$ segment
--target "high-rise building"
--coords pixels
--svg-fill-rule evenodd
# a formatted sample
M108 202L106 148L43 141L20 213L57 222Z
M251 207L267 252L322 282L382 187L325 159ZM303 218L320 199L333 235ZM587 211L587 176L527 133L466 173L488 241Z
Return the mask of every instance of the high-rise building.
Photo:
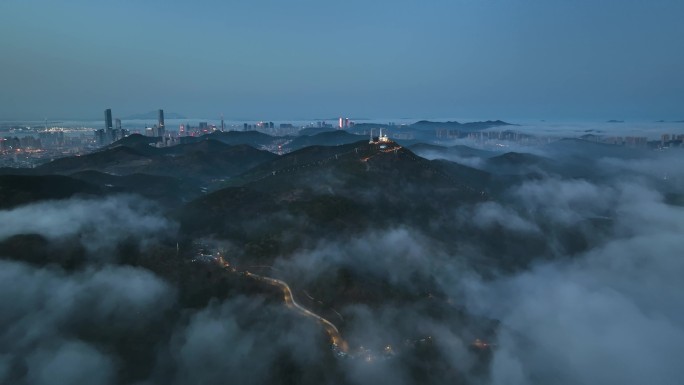
M103 129L99 129L95 131L95 139L96 143L98 146L102 146L105 145L106 137L105 130Z
M338 128L341 129L344 127L344 120L341 116L339 119L339 121Z
M345 118L344 122L344 126L345 128L349 128L350 120L349 118Z
M662 134L661 137L661 146L663 147L667 146L666 145L670 140L670 135L668 134Z
M104 113L105 117L105 130L110 130L113 128L112 119L112 114L111 109L106 109Z
M158 117L157 134L156 136L164 137L165 135L164 113L163 109L159 109L158 112Z
M163 109L159 109L158 112L158 127L163 127L165 126L164 121L164 113Z
M111 142L115 139L112 136L114 127L112 125L112 109L108 107L105 111L105 133L106 137L109 142Z
M221 116L221 131L225 131L225 127L223 113Z
M116 119L115 120L115 128L119 130L122 128L121 121L122 120L118 118Z

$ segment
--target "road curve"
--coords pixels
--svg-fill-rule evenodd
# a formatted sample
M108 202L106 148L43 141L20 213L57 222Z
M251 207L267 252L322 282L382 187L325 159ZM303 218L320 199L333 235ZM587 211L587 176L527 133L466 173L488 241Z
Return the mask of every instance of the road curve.
M287 283L281 280L273 278L262 276L245 271L245 275L254 279L265 282L271 285L279 287L283 291L284 301L287 306L295 309L304 315L315 319L323 325L330 338L332 343L336 346L343 352L348 353L348 345L339 332L335 325L326 319L314 313L300 305L296 302L293 296L292 291Z

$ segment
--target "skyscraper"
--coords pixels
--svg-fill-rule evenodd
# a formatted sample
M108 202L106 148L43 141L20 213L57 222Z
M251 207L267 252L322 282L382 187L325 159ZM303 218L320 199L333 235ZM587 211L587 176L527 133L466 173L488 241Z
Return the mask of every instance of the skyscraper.
M158 112L158 119L157 136L164 137L165 135L164 113L163 109L159 109Z
M105 117L105 135L107 139L106 140L110 142L114 140L113 135L113 129L112 114L111 109L106 109L104 113Z
M113 128L112 117L111 109L106 109L104 113L105 115L105 130L110 130Z

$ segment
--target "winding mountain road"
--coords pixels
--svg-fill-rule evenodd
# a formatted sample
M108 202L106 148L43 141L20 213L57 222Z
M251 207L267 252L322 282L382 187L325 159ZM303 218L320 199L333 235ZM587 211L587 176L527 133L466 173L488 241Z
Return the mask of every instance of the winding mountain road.
M282 280L258 275L250 272L245 272L245 275L256 280L267 283L273 286L279 287L282 291L284 296L284 301L287 306L293 308L302 314L316 320L323 325L330 338L332 343L343 352L347 353L349 348L347 343L342 337L338 329L333 323L298 304L294 298L292 291L288 284Z
M345 354L348 353L349 348L347 343L342 337L338 329L333 323L319 315L314 313L297 303L294 297L291 289L287 283L281 280L252 273L246 270L242 272L245 276L270 285L280 288L283 293L284 302L287 306L296 310L303 315L314 319L318 322L323 325L334 347ZM223 268L228 269L235 274L239 272L225 260L223 256L219 254L217 261Z

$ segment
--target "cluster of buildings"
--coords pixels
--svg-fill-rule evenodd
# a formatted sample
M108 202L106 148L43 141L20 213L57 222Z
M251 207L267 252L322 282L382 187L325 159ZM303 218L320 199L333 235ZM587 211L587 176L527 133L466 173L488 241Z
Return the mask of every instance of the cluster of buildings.
M528 145L543 145L558 140L558 137L552 137L536 135L530 135L509 130L501 131L495 131L491 130L483 131L463 131L455 129L437 129L435 132L436 137L441 140L460 139L466 139L481 143L487 143L493 141L503 141ZM635 148L654 149L654 150L667 148L684 147L684 134L663 134L660 140L650 140L644 136L607 136L592 134L588 134L578 137L580 139L597 143L607 144ZM395 136L396 139L405 139L398 136Z
M244 123L242 126L243 131L257 131L268 134L274 136L278 136L293 135L297 133L301 128L290 123L284 123L276 124L272 122L261 121L256 123Z
M219 125L215 124L211 124L205 121L199 121L195 127L189 122L180 124L177 131L167 129L165 122L163 109L158 109L158 115L157 124L151 126L147 126L141 130L130 130L122 128L120 119L112 119L112 113L111 109L106 109L104 113L104 121L105 127L102 129L95 130L95 142L97 146L104 146L121 139L133 133L138 133L150 137L158 138L156 145L162 147L183 143L183 137L194 137L212 133L216 131L226 131L226 125L222 116ZM283 123L278 126L273 122L262 121L255 123L244 123L242 127L244 131L254 130L277 136L295 134L300 128L288 123ZM232 126L230 130L240 129L240 126Z
M642 137L628 136L624 137L620 136L612 136L606 137L598 135L589 134L581 137L582 139L600 143L615 145L638 148L658 149L675 148L679 148L684 147L684 134L662 134L660 140L651 140L649 141L647 137Z
M29 150L37 150L50 147L59 147L64 146L66 142L64 132L62 131L58 131L56 132L39 132L37 139L35 136L31 135L19 137L17 136L0 138L0 150L4 152L7 151L15 151L20 149Z
M542 136L530 135L510 130L496 131L489 130L485 131L472 131L453 129L435 129L436 138L443 140L466 139L480 144L486 147L490 145L497 147L495 143L506 142L515 143L532 146L547 144L558 139L556 138Z
M112 113L111 109L106 109L104 113L105 125L105 129L100 129L95 131L95 139L96 143L100 146L106 145L121 139L129 135L131 133L121 127L121 120L117 118L113 123L112 117ZM161 118L163 122L163 112L164 111L160 110Z
M138 133L153 138L156 146L163 147L184 143L184 137L196 137L217 131L234 130L254 130L274 136L297 135L301 128L338 129L350 129L356 126L355 122L341 117L333 124L321 120L302 126L285 123L277 124L271 121L263 121L226 126L223 118L214 124L204 121L180 124L178 129L167 130L163 108L158 110L156 124L143 126L123 128L121 119L114 119L110 108L104 111L104 128L94 130L86 127L74 128L55 127L49 128L46 120L44 127L30 127L19 124L3 125L0 131L9 133L9 136L0 137L0 167L31 167L58 157L86 153L100 147L108 145L133 133ZM467 139L487 145L504 141L530 145L542 145L557 140L557 138L525 134L509 130L497 131L474 131L449 128L439 128L434 130L434 135L438 140ZM638 148L655 149L680 148L684 147L684 134L664 134L657 140L636 136L607 136L590 133L580 137L580 139L607 144ZM392 139L397 140L414 140L415 131L390 123L386 127L393 128ZM385 131L376 137L370 129L371 143L383 144L388 139ZM355 129L354 133L368 136L368 131Z
M194 136L199 136L211 133L220 129L222 132L225 128L225 124L222 118L220 126L213 125L206 122L199 122L197 126L192 126L189 122L184 124L180 124L178 134L179 137ZM173 137L173 133L169 133L169 136Z
M648 147L649 142L647 137L637 137L631 136L623 137L619 136L615 137L606 137L592 136L590 137L582 137L582 139L589 140L606 144L610 144L615 145L631 147Z
M671 134L663 134L661 137L661 148L676 147L684 147L684 134L679 135Z
M211 125L206 122L199 122L198 125L193 127L190 123L181 124L178 131L167 130L163 109L157 110L157 123L150 126L146 126L141 130L133 131L122 128L120 119L116 119L112 122L112 116L111 109L106 109L104 113L104 117L105 129L100 129L95 131L95 141L100 146L107 145L123 138L133 133L138 133L149 137L158 138L157 145L161 147L177 144L181 142L180 137L191 136L199 136L213 132L220 128L215 125ZM220 129L224 131L225 127L223 119L221 119Z
M340 117L338 121L338 129L344 129L348 128L353 127L355 126L355 122L350 120L349 118L344 118ZM321 122L324 124L325 124L325 122Z
M111 109L105 109L104 114L104 128L95 130L95 145L100 146L105 146L123 138L133 133L139 133L146 136L159 138L158 145L164 146L182 143L181 137L205 135L217 131L226 131L226 126L223 117L221 117L220 125L210 124L206 122L198 122L198 126L191 126L190 122L180 124L177 131L170 131L166 128L163 109L158 110L157 125L145 127L142 131L133 131L122 128L121 119L113 119ZM302 128L289 123L282 123L278 125L271 121L261 121L254 123L244 123L241 128L245 131L255 130L275 136L290 135L296 134ZM355 122L347 118L340 117L336 128L341 129L351 128L355 126ZM325 121L318 121L310 127L327 128L334 128L333 124L329 124ZM231 130L240 129L240 126L232 126Z
M11 136L0 137L0 167L25 167L30 168L58 157L79 154L85 151L95 148L92 143L92 138L84 132L76 135L72 134L70 135L62 129L55 128L51 128L44 131L37 132L27 130Z

